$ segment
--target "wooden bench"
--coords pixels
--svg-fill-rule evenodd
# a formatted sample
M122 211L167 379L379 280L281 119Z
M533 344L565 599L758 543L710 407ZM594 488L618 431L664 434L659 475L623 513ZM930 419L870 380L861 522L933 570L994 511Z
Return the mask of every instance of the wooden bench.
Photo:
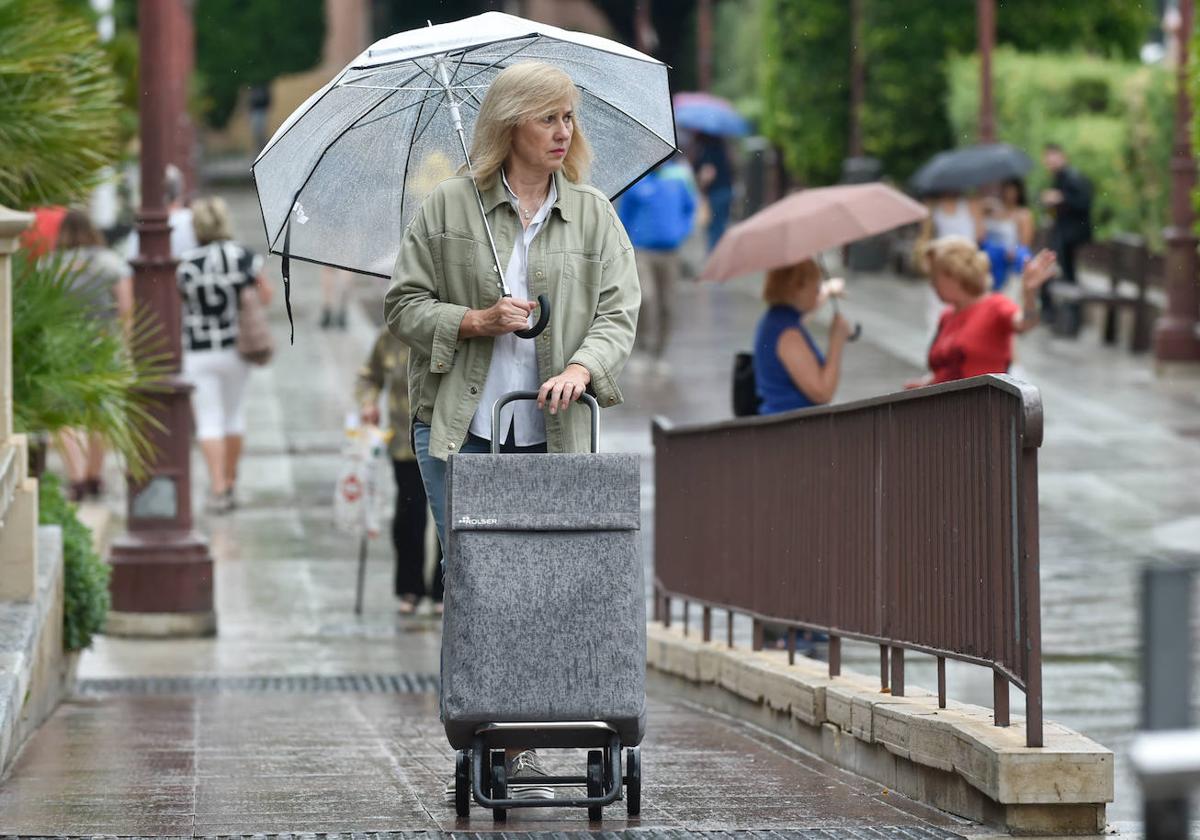
M1130 234L1116 234L1108 242L1094 244L1081 249L1080 265L1096 265L1106 276L1106 285L1097 287L1084 283L1077 284L1055 281L1050 284L1050 294L1056 305L1078 306L1099 305L1104 307L1103 341L1107 344L1116 344L1118 339L1118 320L1121 310L1132 309L1134 322L1129 345L1131 352L1140 353L1150 349L1153 318L1153 308L1147 298L1150 270L1150 254L1142 237ZM1069 334L1078 334L1076 329Z

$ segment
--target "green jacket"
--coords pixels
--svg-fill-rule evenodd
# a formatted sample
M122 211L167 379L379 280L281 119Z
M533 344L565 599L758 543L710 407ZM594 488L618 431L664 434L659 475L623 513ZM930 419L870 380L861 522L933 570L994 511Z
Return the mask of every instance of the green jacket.
M409 389L414 418L431 426L430 453L442 460L462 446L479 403L490 364L494 340L487 337L458 340L459 327L467 309L485 309L496 302L503 292L469 176L456 176L441 183L425 200L404 234L391 285L385 299L385 320L392 333L410 346ZM616 381L633 346L640 295L632 245L611 203L597 189L572 183L559 173L554 176L558 198L547 221L530 246L528 279L531 299L548 293L552 312L548 328L535 340L540 379L557 375L570 363L582 364L591 374L591 389L601 406L615 406L623 400ZM584 452L591 446L587 408L576 404L562 414L546 414L547 443L550 452ZM521 227L498 176L492 186L481 193L498 252L505 267Z
M391 437L389 441L389 455L393 460L410 461L415 459L410 440L410 420L407 366L409 357L409 348L384 329L380 331L365 364L358 371L355 386L355 396L358 404L369 403L377 404L381 394L386 388L388 395L387 420Z

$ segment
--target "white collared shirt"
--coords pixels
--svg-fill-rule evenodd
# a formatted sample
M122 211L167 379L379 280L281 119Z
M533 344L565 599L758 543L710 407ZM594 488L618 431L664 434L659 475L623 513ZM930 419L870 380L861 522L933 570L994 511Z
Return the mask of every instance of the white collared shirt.
M534 340L520 338L511 333L495 337L492 358L479 405L469 427L470 433L488 440L492 439L492 409L497 399L510 392L522 390L537 391L543 382L539 374ZM504 276L508 289L515 299L529 299L528 276L528 254L530 244L543 226L558 196L554 181L551 177L547 197L531 221L516 240ZM506 406L501 413L499 441L507 441L510 427L515 423L515 443L519 446L530 446L547 441L544 415L534 401L520 401ZM519 217L521 212L519 201L501 169L502 180L511 204Z

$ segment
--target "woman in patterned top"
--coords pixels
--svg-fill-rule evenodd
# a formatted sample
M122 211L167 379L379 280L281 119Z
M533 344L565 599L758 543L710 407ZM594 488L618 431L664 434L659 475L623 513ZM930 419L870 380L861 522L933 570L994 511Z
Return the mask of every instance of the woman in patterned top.
M216 197L197 200L193 206L193 224L200 246L181 255L176 275L183 303L183 375L194 387L192 400L197 436L209 474L210 488L207 507L213 513L226 513L236 506L234 490L245 430L243 397L250 366L236 351L239 322L239 295L244 288L254 285L264 306L270 302L271 290L262 271L263 259L232 239L228 209L222 199Z

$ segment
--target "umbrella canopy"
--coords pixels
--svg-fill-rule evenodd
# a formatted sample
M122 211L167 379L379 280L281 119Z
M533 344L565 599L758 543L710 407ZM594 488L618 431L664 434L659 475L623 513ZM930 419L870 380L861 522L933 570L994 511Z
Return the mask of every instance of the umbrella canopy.
M683 92L675 95L674 102L676 124L681 128L718 136L743 136L749 133L749 124L728 101L710 94L699 92Z
M675 151L675 134L665 64L616 42L492 11L472 18L397 34L376 42L289 116L254 162L253 172L270 250L276 254L390 278L405 226L428 193L466 161L451 115L459 115L468 139L488 86L500 71L515 63L539 59L570 74L581 93L578 118L595 152L590 182L612 198Z
M997 143L960 148L939 153L919 169L910 182L913 191L921 195L962 192L985 184L998 182L1011 178L1024 178L1034 166L1031 160L1023 151L1008 144Z
M701 280L724 280L744 274L792 265L826 250L921 220L929 214L924 205L881 183L867 183L805 190L782 199L729 229L719 241L701 273Z

